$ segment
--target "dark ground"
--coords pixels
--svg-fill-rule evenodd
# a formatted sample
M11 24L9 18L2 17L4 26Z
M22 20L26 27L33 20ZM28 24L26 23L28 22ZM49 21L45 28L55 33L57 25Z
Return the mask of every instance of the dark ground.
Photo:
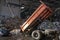
M23 36L25 35L17 34L19 35L15 35L10 37L0 37L0 40L34 40L34 39L28 36L26 37Z

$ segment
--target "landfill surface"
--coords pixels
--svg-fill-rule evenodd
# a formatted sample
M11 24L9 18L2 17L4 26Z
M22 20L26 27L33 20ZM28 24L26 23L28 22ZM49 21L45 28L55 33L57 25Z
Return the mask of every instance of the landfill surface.
M18 2L16 0L9 0L9 2L11 2L16 4L11 5L11 3L9 3L11 8L14 10L14 15L15 15L15 18L11 18L12 15L10 13L9 9L8 9L9 8L8 5L5 0L2 0L2 3L1 0L0 0L0 3L1 5L0 5L0 25L1 27L6 27L8 30L13 30L14 29L20 28L20 25L22 25L26 21L26 19L28 19L30 15L30 17L34 10L35 11L36 8L39 6L40 3L39 1L35 0L32 1L32 0L20 0L20 2L19 1ZM41 29L55 29L55 30L60 31L60 0L50 0L48 1L48 0L42 0L47 6L51 7L55 11L53 12L53 16L49 19L52 20L53 22L50 21L48 20L41 23L38 28L38 30L40 27ZM28 36L21 33L20 32L16 34L10 36L7 36L7 37L2 37L2 36L0 36L0 40L35 40L31 36ZM20 5L21 5L21 9L20 9ZM17 4L19 5L17 6ZM22 11L21 9L23 9ZM31 4L33 4L31 5ZM16 16L16 15L18 15ZM22 16L22 15L24 15ZM21 19L21 18L23 18ZM19 2L19 3L18 3Z

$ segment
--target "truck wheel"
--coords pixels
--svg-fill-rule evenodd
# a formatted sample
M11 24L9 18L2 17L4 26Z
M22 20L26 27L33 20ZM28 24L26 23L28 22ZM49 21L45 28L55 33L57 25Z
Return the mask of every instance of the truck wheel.
M41 39L41 32L38 30L34 30L36 31L33 31L31 35L32 37L33 38L39 40L37 39Z

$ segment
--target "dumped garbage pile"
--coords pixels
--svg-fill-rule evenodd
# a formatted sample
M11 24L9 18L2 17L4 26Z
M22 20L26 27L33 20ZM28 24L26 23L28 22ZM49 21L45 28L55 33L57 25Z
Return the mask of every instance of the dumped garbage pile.
M51 29L60 30L60 22L56 22L44 21L46 22L42 22L42 24L40 26L41 29Z
M19 27L22 22L22 20L18 18L14 17L16 18L10 18L12 17L8 18L3 17L5 18L1 17L0 23L0 27L5 27L9 30L11 30L15 28L19 28Z

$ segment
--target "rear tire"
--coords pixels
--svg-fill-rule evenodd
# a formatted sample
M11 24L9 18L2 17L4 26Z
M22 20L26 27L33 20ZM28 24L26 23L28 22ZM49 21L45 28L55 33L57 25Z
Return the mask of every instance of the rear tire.
M42 33L38 30L34 30L36 31L33 31L31 35L33 37L31 38L37 39L35 40L41 39L41 35Z

